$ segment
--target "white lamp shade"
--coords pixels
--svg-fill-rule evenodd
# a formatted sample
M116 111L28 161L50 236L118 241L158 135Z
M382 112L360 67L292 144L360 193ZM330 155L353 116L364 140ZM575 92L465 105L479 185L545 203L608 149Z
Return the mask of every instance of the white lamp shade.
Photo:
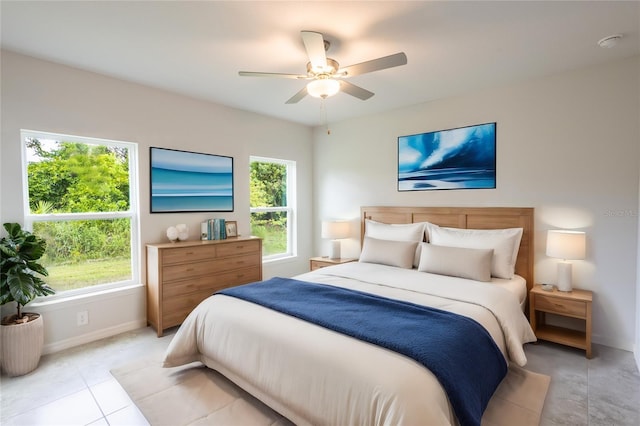
M323 221L322 226L321 237L327 239L341 239L349 237L350 229L349 222L341 221Z
M547 236L546 254L550 257L568 260L577 260L585 258L586 237L584 232L577 231L557 230L549 230Z
M317 79L319 80L314 80L307 84L307 93L312 96L318 98L326 98L334 95L338 92L340 88L340 84L337 80L331 79Z

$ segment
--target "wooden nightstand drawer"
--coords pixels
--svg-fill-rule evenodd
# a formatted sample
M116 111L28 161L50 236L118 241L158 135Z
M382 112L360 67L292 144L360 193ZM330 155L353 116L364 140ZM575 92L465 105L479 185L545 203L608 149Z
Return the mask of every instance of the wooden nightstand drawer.
M351 258L340 258L334 259L326 257L314 257L310 259L310 270L313 271L322 268L335 265L357 261L357 259Z
M549 297L537 294L539 295L535 295L536 299L535 307L538 310L547 312L573 316L580 318L585 318L586 314L586 303L579 301L565 300L553 297Z

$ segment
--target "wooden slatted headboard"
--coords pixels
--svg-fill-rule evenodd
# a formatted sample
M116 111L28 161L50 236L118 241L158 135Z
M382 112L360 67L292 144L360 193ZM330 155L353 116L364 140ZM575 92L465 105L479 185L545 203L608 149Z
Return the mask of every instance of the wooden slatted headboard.
M365 236L365 218L384 223L394 223L399 224L421 222L430 222L440 226L460 228L481 229L524 228L514 272L526 279L528 291L532 288L534 281L533 271L534 257L534 208L494 207L411 207L373 206L371 207L361 207L361 240Z

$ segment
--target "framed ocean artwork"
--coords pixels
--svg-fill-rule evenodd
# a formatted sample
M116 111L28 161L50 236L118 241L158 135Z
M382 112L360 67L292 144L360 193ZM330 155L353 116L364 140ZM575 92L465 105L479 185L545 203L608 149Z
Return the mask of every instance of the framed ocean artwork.
M234 194L233 157L183 151L163 148L150 147L150 207L151 213L203 212L232 212L234 208Z
M496 122L398 137L398 191L414 191L427 190L495 188L496 184Z

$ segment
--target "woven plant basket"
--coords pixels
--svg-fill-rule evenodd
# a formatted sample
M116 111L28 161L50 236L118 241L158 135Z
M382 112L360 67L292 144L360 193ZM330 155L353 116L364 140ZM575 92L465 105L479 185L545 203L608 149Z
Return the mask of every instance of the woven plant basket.
M42 315L36 314L37 318L22 324L10 325L1 325L0 330L1 355L0 358L2 369L8 376L18 376L26 374L32 371L37 367L42 354L44 342L44 331Z

